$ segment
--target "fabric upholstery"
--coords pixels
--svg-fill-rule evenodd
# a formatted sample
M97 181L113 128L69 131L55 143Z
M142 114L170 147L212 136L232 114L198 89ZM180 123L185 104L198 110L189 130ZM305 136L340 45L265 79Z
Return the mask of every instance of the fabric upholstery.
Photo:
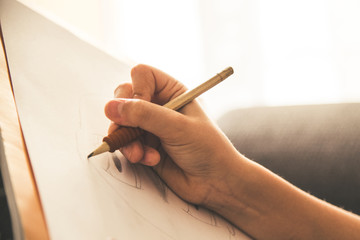
M360 103L350 103L346 104L339 104L296 106L270 107L263 107L244 109L237 109L227 113L219 119L218 124L240 152L249 158L259 163L300 188L320 198L358 214L360 214Z

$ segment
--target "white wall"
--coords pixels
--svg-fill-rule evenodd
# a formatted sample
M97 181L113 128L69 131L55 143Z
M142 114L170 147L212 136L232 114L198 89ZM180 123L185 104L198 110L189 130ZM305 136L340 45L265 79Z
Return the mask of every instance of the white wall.
M216 68L223 62L230 63L238 70L239 82L224 90L225 101L229 101L228 105L234 106L273 105L303 104L360 101L360 2L356 0L308 0L298 1L278 0L236 1L238 0L210 1L200 0L201 18L204 28L205 62L206 72ZM227 97L226 92L230 93Z
M355 101L360 101L360 2L356 0L306 0L300 1L278 0L269 1L263 0L182 0L175 1L155 0L71 0L21 0L32 5L41 7L91 39L114 55L130 57L136 61L153 65L168 72L192 87L228 66L234 66L235 75L202 97L210 115L216 117L229 108L268 105L310 104Z

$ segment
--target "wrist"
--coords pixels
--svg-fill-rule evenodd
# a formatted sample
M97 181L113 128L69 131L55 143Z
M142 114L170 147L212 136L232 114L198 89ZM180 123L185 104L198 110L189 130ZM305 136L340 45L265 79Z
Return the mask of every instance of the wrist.
M248 175L249 160L239 153L237 152L233 158L229 161L223 161L228 163L222 164L223 173L216 179L211 183L211 190L204 203L204 206L218 213L226 218L235 224L236 224L233 219L235 216L238 218L242 216L247 217L249 210L254 215L254 210L247 204L246 195L249 187L246 176Z
M289 210L282 209L285 205L283 202L282 196L289 194L287 190L290 185L280 178L268 170L240 154L238 155L227 168L228 170L226 175L214 185L205 206L212 210L225 218L229 221L249 234L255 233L257 237L262 236L257 234L265 232L272 228L273 224L268 222L273 216L278 214L282 215Z

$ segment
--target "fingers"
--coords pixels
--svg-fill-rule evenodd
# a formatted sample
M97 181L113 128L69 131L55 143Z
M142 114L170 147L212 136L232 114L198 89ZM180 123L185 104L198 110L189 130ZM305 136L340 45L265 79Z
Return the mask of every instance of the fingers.
M135 163L140 162L144 155L144 150L142 144L139 142L141 141L135 141L120 149L121 153L123 154L126 159L132 163Z
M146 145L142 146L140 142L136 141L132 143L121 149L120 150L126 159L132 163L141 163L148 166L153 166L157 165L160 161L160 155L157 150Z
M115 90L114 93L114 97L117 98L130 98L133 96L132 89L132 84L130 83L122 83L124 84L120 84ZM108 130L108 134L112 133L114 131L119 127L117 123L111 122L109 127Z
M160 161L160 156L159 152L155 149L145 145L144 148L144 153L143 157L140 161L140 163L141 163L148 166L156 166Z
M136 66L131 70L132 84L133 97L147 101L151 101L156 103L162 105L168 102L168 101L186 91L185 86L167 74L153 67L141 64Z
M118 86L114 93L115 98L134 98L153 102L162 105L178 95L179 95L187 90L183 85L167 74L155 68L141 64L134 67L131 72L132 83L124 83ZM179 115L172 111L167 113L164 119L164 112L160 107L153 104L147 104L142 101L128 101L124 99L116 99L109 102L105 107L105 113L112 122L108 131L110 133L117 129L119 125L134 126L142 128L159 136L165 136L166 130L162 129L166 124L167 119L171 121L171 114ZM146 165L153 166L157 164L160 160L160 155L154 146L148 146L137 140L122 148L121 151L130 162L140 162Z
M185 86L172 77L165 73L153 67L143 64L139 64L131 70L132 83L124 83L119 85L114 92L114 98L134 98L141 99L147 101L151 101L156 103L162 105L168 102L168 101L186 91Z
M120 150L124 156L126 158L132 163L137 163L139 162L145 165L149 166L153 166L157 165L160 161L160 155L156 149L154 148L158 148L160 143L158 139L154 136L150 134L146 134L143 138L143 141L138 140L133 142L122 148ZM144 145L143 142L146 142L147 145Z
M158 139L157 139L149 134L145 134L144 141L137 140L120 149L123 155L132 163L141 163L150 166L154 166L158 164L160 160L160 155L154 147L158 147L159 143ZM132 98L133 96L132 83L123 83L117 87L114 93L115 98ZM110 125L108 132L110 133L116 130L120 126L113 121ZM142 143L146 142L149 146Z
M189 121L186 116L177 112L149 102L141 100L129 99L114 99L107 103L105 107L105 113L108 118L117 124L126 126L139 127L147 131L152 133L161 138L168 138L172 136L176 136Z
M186 87L167 74L155 68L141 64L134 67L131 71L132 83L124 83L118 86L114 93L115 98L132 98L141 99L147 101L151 101L161 105L167 103L168 101L186 91ZM121 100L115 100L108 103L106 109L106 114L113 122L109 128L109 132L113 131L117 128L117 124L126 124L126 118L120 118L119 114L122 110ZM141 113L141 109L133 113L139 112ZM144 118L146 114L141 114ZM127 124L131 126L131 122Z
M132 98L133 94L132 88L132 84L130 83L122 83L115 89L114 93L114 97L117 98Z

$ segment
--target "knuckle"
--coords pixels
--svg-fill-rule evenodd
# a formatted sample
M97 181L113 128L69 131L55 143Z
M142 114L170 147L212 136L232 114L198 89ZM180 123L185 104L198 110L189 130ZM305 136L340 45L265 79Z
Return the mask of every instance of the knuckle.
M149 67L147 65L143 64L139 64L137 65L131 69L131 75L132 77L136 75L136 74L140 74L148 71L149 69Z
M126 93L130 93L132 90L132 84L128 82L124 82L126 83L123 83L119 85L118 86L114 91L114 97L129 97L126 95L131 95L129 94L123 94Z

